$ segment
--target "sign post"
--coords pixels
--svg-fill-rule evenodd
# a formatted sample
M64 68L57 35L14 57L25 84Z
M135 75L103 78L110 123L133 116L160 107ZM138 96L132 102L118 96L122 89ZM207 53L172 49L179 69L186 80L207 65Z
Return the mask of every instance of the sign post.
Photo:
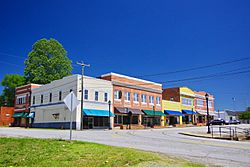
M73 92L72 90L70 93L70 94L67 95L64 100L63 100L66 105L68 108L70 112L70 141L72 138L72 114L75 109L79 103L79 102L76 97L74 93Z

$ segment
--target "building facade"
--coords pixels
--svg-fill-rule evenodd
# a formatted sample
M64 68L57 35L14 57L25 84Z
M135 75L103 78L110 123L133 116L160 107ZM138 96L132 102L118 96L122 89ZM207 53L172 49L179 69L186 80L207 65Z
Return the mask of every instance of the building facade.
M108 101L113 98L112 85L110 81L84 76L83 83L83 92L81 89L81 85L82 79L81 75L73 75L71 76L65 77L59 80L55 80L50 83L33 90L31 102L32 101L31 110L35 115L34 122L31 127L58 128L69 128L70 122L70 112L62 100L72 91L80 102L81 100L81 95L83 95L83 111L81 111L81 105L79 104L72 114L73 129L81 130L81 124L83 124L83 128L108 128L113 121L113 117L112 102L109 113L109 106Z
M30 104L31 98L32 90L37 88L41 86L42 85L34 84L29 84L15 88L15 99L14 112L13 116L14 120L13 126L27 127L32 122L33 116L31 112L30 114L30 108L31 102Z
M211 116L210 120L213 119L214 113L214 96L210 94L206 92L202 91L194 91L195 95L195 99L194 103L196 114L197 112L196 122L199 124L206 124L207 122L207 106L206 99L205 97L206 93L209 95L208 102L208 106L209 112L210 118Z
M1 107L0 108L0 126L8 126L12 125L13 121L14 123L14 118L12 118L12 117L14 113L14 107L7 107L3 106Z
M163 112L167 115L166 116L164 120L165 127L166 126L175 126L179 124L181 125L182 123L182 117L181 104L180 102L167 100L162 100L162 108Z
M194 92L190 89L186 87L178 87L176 88L170 88L164 89L162 94L162 98L167 101L172 101L172 103L169 102L169 108L167 105L164 109L172 111L176 111L175 110L171 110L171 104L172 106L175 101L175 106L180 106L181 115L180 116L179 112L172 113L172 115L180 117L179 118L180 125L181 124L191 124L195 123L195 118L196 113L194 107L194 102L195 96ZM167 111L166 110L166 114L169 115ZM179 107L174 107L177 108Z
M141 127L164 126L164 118L165 114L162 111L162 85L157 83L136 78L114 73L109 73L101 76L102 79L107 80L112 82L114 95L112 101L113 99L115 117L114 122L114 126L121 126L126 125L129 129L132 126L137 127Z

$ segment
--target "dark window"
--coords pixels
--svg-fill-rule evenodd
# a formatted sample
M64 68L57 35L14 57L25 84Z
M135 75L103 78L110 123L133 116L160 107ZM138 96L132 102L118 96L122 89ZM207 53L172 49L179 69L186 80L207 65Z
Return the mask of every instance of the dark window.
M50 93L49 102L52 102L52 93Z
M108 100L108 93L104 93L104 101L107 102Z
M41 104L43 104L43 95L41 95Z
M35 96L33 96L33 104L35 104Z
M95 101L98 101L98 93L99 92L95 91Z
M59 101L63 100L62 99L62 92L60 90L59 95Z
M84 99L87 100L88 100L88 90L84 90Z

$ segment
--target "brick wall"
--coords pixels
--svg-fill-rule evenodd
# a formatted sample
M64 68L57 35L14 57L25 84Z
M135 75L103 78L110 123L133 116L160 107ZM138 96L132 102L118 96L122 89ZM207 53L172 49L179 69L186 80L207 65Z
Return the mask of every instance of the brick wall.
M164 89L162 95L162 99L164 100L173 101L180 102L180 88L166 88L168 89Z
M12 122L13 124L14 119L12 118L14 111L14 107L0 107L0 126L7 126L11 124Z

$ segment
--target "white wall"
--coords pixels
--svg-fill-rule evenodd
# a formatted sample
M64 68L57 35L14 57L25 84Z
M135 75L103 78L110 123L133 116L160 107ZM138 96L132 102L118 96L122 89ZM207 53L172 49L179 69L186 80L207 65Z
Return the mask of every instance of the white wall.
M71 89L72 89L74 93L79 101L81 100L81 75L72 75L59 80L54 81L48 84L42 86L33 90L32 89L31 106L31 112L35 112L35 116L34 123L45 123L66 122L70 122L70 113L65 104L63 103L63 99L69 94ZM88 91L88 99L83 101L83 108L87 109L91 109L108 110L108 102L104 102L104 93L108 93L108 100L113 100L112 85L110 81L103 80L90 77L84 77L84 90L87 89ZM76 122L76 129L80 130L81 118L81 105L78 105L76 110L73 112L73 116L72 118L73 122ZM95 91L97 91L99 96L98 101L95 101ZM60 90L62 93L62 100L59 102L59 94ZM52 114L56 114L59 113L59 118L55 119ZM52 93L52 102L49 101L50 97L50 93ZM41 95L43 95L43 102L41 105ZM33 96L35 96L35 104L33 104ZM111 110L113 113L113 108L111 105Z

